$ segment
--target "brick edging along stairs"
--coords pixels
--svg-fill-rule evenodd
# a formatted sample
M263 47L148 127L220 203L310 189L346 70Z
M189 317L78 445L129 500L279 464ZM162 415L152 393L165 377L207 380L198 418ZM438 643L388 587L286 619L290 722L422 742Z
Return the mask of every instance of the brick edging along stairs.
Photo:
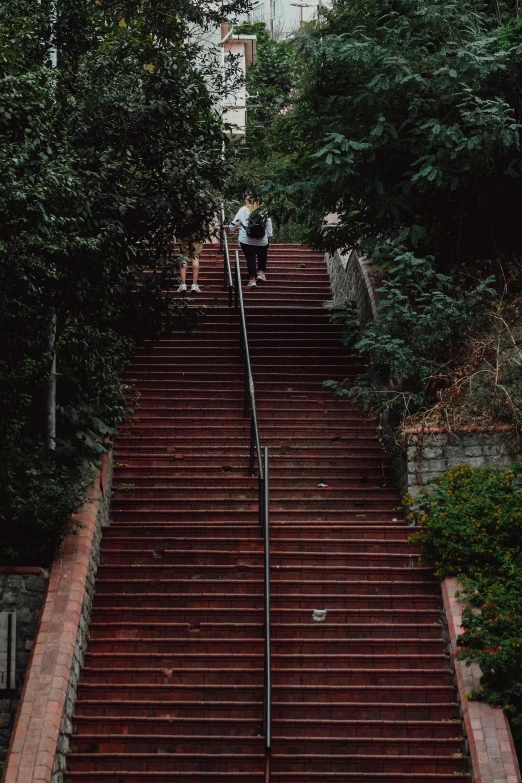
M266 285L244 292L261 435L271 454L271 553L273 680L273 783L295 782L452 783L469 780L453 677L441 635L439 586L430 570L418 564L418 550L406 541L408 536L389 466L378 441L374 423L349 402L335 399L321 386L324 379L350 376L356 372L322 303L330 297L323 256L298 246L277 246L271 249ZM67 782L154 783L161 781L262 781L264 768L263 709L263 560L256 513L257 481L248 476L249 421L242 418L243 391L237 315L224 305L221 262L214 248L204 249L199 302L217 303L194 334L176 334L137 356L130 373L141 395L135 418L118 434L114 485L128 485L114 500L113 523L104 533L88 652L79 689ZM315 609L326 610L326 619L317 622Z

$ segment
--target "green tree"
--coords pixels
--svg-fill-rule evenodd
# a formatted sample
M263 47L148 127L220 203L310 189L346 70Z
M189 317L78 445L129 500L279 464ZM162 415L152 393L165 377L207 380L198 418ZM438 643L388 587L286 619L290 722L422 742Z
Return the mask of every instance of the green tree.
M297 62L297 53L291 43L274 41L268 34L265 24L261 22L251 23L246 22L234 28L235 34L256 35L256 62L247 70L246 85L248 94L247 129L245 147L246 157L250 159L267 159L272 153L270 129L274 121L279 115L292 101L295 85Z
M300 65L298 52L292 42L271 40L264 23L245 22L233 28L235 33L256 36L256 62L246 72L247 101L246 139L230 152L234 165L226 184L225 193L232 207L238 206L246 192L251 192L262 198L271 194L276 241L299 241L302 237L302 223L297 216L299 212L298 205L292 201L289 192L282 192L280 197L276 196L275 180L282 181L284 171L291 163L293 155L279 149L278 130L283 128L281 121L291 109L298 94L297 87Z
M162 293L177 272L172 238L184 230L205 232L215 210L212 193L221 186L225 171L221 154L222 136L221 119L215 107L220 87L212 51L202 51L199 39L205 30L241 8L242 0L224 2L97 0L58 0L56 25L51 29L51 1L14 0L0 4L0 213L0 330L5 337L0 350L0 550L2 558L38 562L51 556L56 543L67 529L71 509L81 496L89 470L104 447L104 439L124 417L127 405L121 374L137 342L149 340L174 327L191 327L196 314ZM50 320L55 315L57 324L58 376L58 439L55 453L44 449L44 397L51 359L46 347ZM49 68L49 49L58 47L58 68Z
M440 367L448 361L448 349L459 344L481 319L493 289L502 290L505 276L517 275L520 265L522 189L522 158L520 153L522 49L515 39L519 29L515 4L500 4L500 27L496 3L462 3L446 0L336 0L321 30L311 30L298 38L302 64L299 99L274 128L274 149L291 163L264 185L277 199L286 193L307 215L309 241L325 249L358 248L380 264L387 298L380 324L373 325L358 345L371 370L354 393L379 387L379 400L390 382L406 390L405 398L421 406L436 393ZM326 213L337 213L339 221L335 227L322 224ZM476 282L494 276L486 286ZM407 326L424 323L421 330Z

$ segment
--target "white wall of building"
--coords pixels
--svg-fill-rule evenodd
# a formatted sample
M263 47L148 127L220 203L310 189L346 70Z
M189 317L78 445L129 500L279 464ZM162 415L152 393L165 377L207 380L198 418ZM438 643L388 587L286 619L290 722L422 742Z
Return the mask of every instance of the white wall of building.
M224 73L226 69L226 61L228 57L234 57L236 65L236 78L230 81L229 89L223 97L219 108L222 113L224 123L231 127L229 131L232 140L238 140L244 137L246 129L246 110L247 99L245 81L247 67L255 61L256 37L236 34L229 23L224 23L208 33L207 52L210 53L216 46L221 48L221 65ZM312 0L308 2L303 0L255 0L251 11L239 21L263 22L266 26L269 34L277 40L281 40L291 37L304 23L321 18L323 7L330 4L331 0ZM242 75L242 79L237 80L237 72Z
M316 19L320 13L320 6L317 0L254 0L254 6L245 18L253 22L264 22L269 32L275 39L280 40L290 36L300 29L301 23ZM324 1L320 4L324 6L329 4L329 0Z
M218 74L220 70L223 78L221 96L215 107L216 111L221 113L224 123L232 127L228 131L231 138L236 141L245 135L246 119L246 87L245 80L247 67L252 64L255 57L256 36L236 35L229 23L224 23L206 31L196 26L190 34L193 41L201 46L200 58L201 72L208 74L214 72ZM226 60L233 57L233 71L232 74ZM212 88L212 79L209 75L209 88Z
M245 46L244 41L228 39L223 46L224 56L232 56L236 59L238 69L242 77L242 83L235 86L234 91L229 93L225 98L222 105L223 117L223 121L233 127L232 134L233 138L238 138L244 136L246 123L246 94L245 79L246 69Z
M246 68L253 63L255 56L256 36L234 34L233 30L229 24L221 24L223 69L226 69L226 58L232 58L235 66L233 75L230 81L230 87L222 101L223 121L232 127L231 136L235 141L245 136L246 122Z

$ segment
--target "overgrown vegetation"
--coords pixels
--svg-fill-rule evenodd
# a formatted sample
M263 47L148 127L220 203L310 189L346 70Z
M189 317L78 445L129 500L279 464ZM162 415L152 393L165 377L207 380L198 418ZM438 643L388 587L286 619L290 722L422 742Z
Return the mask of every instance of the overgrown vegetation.
M522 749L522 463L515 463L507 470L488 468L477 469L465 464L454 467L421 490L418 496L418 511L411 513L422 522L422 530L412 538L421 545L423 560L435 566L440 576L456 575L461 582L466 605L463 615L463 634L458 640L458 657L467 663L478 662L482 671L481 686L475 697L502 708L509 717L518 751Z
M404 426L418 429L442 427L452 430L478 423L482 426L515 425L518 429L522 423L522 350L521 302L519 296L512 295L504 300L496 300L488 310L480 329L471 330L466 341L449 349L448 355L454 361L448 361L446 367L438 367L437 384L439 388L436 401L430 406L404 419Z
M321 29L310 27L296 39L299 69L292 105L270 125L270 155L251 174L260 192L277 204L284 198L298 221L306 221L308 241L323 249L356 250L371 257L380 269L385 302L381 305L379 322L349 336L369 369L347 393L400 419L432 407L448 394L482 333L489 333L493 316L501 307L513 309L520 290L522 159L520 152L522 53L517 2L485 2L478 0L464 4L450 0L336 0ZM520 385L520 368L516 361L504 369L510 378L511 412L521 405L513 396ZM339 216L335 226L322 223L328 212Z
M288 163L286 153L279 154L276 141L279 131L285 127L282 121L291 109L298 96L296 85L300 68L298 51L292 43L269 38L264 22L245 22L234 27L235 34L256 35L256 62L247 71L246 77L247 99L247 120L245 140L234 149L234 166L224 188L230 212L243 203L245 193L252 193L261 198L270 197L275 242L300 242L304 240L304 224L298 208L298 202L294 202L290 191L277 193L275 183Z
M161 293L176 272L172 238L182 230L204 231L215 211L211 193L223 184L221 117L214 107L222 75L210 51L201 57L200 32L241 8L242 0L218 2L185 0L175 7L167 0L144 4L141 0L58 0L54 26L51 0L14 0L0 5L0 165L2 172L0 187L0 328L3 338L0 355L0 561L45 564L60 541L106 441L126 414L129 392L121 383L122 373L136 342L155 338L168 328L191 328L199 314ZM57 351L57 449L46 448L45 401L53 351ZM56 346L49 348L49 332L56 320ZM58 49L58 68L50 68L50 51Z

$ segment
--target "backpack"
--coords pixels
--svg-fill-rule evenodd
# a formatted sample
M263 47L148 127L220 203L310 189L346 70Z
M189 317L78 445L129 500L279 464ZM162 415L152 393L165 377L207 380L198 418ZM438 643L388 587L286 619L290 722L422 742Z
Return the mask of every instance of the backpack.
M261 239L265 236L268 217L266 210L260 207L250 214L246 228L246 233L249 238Z

